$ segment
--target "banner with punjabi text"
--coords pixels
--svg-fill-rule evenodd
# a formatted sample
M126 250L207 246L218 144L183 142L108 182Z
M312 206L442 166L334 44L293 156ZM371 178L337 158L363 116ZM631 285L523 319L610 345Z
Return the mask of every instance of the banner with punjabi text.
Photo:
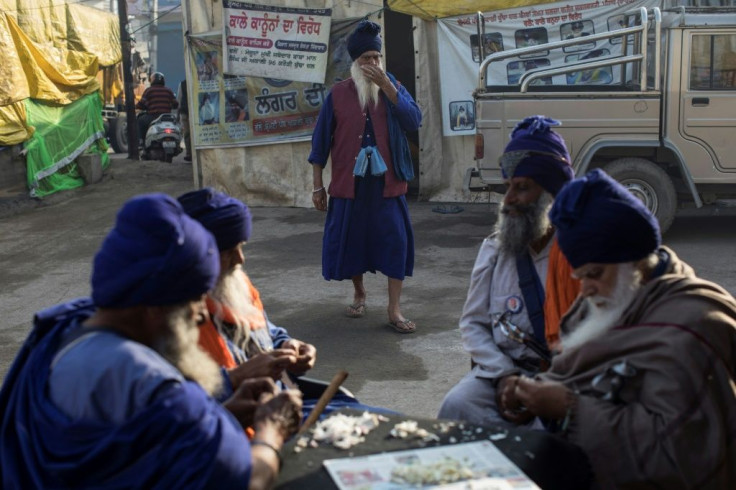
M333 84L349 77L351 60L347 50L347 37L354 27L356 19L331 22L330 27L325 79L324 83L291 81L287 79L237 75L222 70L223 48L222 35L189 36L189 54L193 70L192 77L193 103L190 109L193 141L199 148L233 146L248 146L307 139L311 136L322 104Z
M230 0L223 0L223 44L226 50L224 58L224 69L226 73L234 75L254 76L324 84L325 71L327 63L331 21L331 9L310 9L259 5Z

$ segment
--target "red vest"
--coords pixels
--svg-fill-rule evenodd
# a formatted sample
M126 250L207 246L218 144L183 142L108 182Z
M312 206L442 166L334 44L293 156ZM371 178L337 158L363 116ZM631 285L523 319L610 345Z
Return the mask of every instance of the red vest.
M336 124L331 151L332 174L328 192L332 197L353 199L355 195L353 169L362 145L362 138L366 123L366 111L360 107L356 88L352 78L335 84L332 89L334 116ZM395 174L389 142L386 102L381 94L378 104L369 108L376 143L388 169L384 176L385 181L383 198L394 197L406 194L408 186L406 181L399 181Z

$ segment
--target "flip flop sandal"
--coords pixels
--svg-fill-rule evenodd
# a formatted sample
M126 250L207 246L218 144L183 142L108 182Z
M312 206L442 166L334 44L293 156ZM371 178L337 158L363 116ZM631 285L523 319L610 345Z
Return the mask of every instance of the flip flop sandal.
M353 318L360 318L364 316L366 312L366 303L355 303L350 305L346 309L346 316Z
M395 331L402 334L408 334L416 332L416 324L412 321L407 319L402 321L389 321L388 325Z

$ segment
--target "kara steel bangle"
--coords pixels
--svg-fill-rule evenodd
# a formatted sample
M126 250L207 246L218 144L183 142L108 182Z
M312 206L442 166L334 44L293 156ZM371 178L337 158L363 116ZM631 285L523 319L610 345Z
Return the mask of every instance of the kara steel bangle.
M325 187L320 187L320 188L313 190L313 194L315 194L321 191L325 190Z

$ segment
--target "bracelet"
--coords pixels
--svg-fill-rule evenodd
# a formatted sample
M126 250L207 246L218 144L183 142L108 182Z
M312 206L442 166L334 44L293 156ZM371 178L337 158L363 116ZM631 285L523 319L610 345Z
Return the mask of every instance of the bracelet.
M282 458L281 453L276 447L269 443L265 441L257 439L253 439L250 443L252 446L259 445L270 448L276 455L278 460L279 468L281 468L282 464Z
M313 194L315 194L324 190L325 190L325 187L320 187L320 188L313 190Z

